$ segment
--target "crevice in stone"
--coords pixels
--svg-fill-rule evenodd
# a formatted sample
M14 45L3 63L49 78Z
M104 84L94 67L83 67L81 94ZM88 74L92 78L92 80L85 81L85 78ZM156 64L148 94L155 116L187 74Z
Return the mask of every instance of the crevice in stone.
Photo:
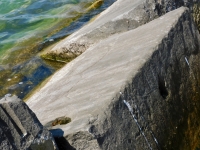
M161 5L158 3L156 3L154 11L156 12L157 11L158 16L161 16L162 14L162 9L163 9L162 5Z
M166 99L168 95L168 93L167 88L166 88L164 79L160 77L158 77L158 81L159 91L160 93L164 100L165 99Z
M4 112L7 117L8 117L14 128L20 136L23 136L23 133L19 127L16 123L10 116L6 110L2 107L1 108ZM9 125L8 123L8 127L11 128Z

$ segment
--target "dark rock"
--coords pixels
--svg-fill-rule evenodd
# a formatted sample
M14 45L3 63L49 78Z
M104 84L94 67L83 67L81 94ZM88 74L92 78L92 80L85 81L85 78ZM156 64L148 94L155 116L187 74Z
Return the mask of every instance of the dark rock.
M45 128L44 128L35 115L22 100L18 99L16 96L10 97L10 95L6 95L3 99L0 100L0 131L1 135L0 140L0 149L3 150L27 150L25 149L38 150L40 149L45 150L55 150L56 146L53 138L50 132Z

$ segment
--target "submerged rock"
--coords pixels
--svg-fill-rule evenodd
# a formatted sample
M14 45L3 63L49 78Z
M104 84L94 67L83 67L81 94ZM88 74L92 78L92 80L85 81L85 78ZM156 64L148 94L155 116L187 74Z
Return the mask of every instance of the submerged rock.
M133 30L111 36L90 47L88 50L54 74L47 84L31 97L27 102L28 106L33 110L44 125L62 116L67 116L72 119L70 123L63 125L57 125L50 128L54 130L58 129L63 132L60 138L64 137L69 145L77 150L90 149L116 150L133 149L139 150L152 149L194 150L200 140L199 136L200 132L200 88L200 53L199 49L200 45L200 35L187 8L182 7ZM130 4L130 8L125 7L127 0L125 4L120 7L115 2L115 6L103 13L104 15L109 11L113 15L111 9L117 9L120 14L123 9L139 8L140 1L133 1L134 5ZM76 40L82 36L83 29L73 35L80 35ZM95 24L102 24L97 19ZM118 14L118 18L123 17Z
M26 149L35 150L56 150L57 148L55 144L55 142L50 132L45 128L44 128L35 115L23 101L19 99L15 96L11 97L11 95L7 95L2 99L0 101L0 131L1 135L0 140L0 149L3 150L28 150Z
M44 63L40 58L36 57L32 58L32 59L21 64L19 64L9 69L2 70L2 72L0 69L0 98L2 98L6 93L10 93L16 95L20 98L22 99L23 98L34 88L45 79L51 75L55 70Z

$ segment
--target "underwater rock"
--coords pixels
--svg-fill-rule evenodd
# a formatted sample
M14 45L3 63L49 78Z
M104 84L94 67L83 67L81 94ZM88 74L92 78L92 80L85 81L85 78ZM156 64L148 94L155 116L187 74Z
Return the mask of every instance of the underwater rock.
M16 95L20 98L24 98L27 94L28 93L42 81L51 75L55 70L49 66L44 63L41 58L37 57L35 57L21 64L16 65L10 69L6 69L1 72L0 70L0 85L1 83L2 87L0 87L0 98L2 98L6 93L10 93Z

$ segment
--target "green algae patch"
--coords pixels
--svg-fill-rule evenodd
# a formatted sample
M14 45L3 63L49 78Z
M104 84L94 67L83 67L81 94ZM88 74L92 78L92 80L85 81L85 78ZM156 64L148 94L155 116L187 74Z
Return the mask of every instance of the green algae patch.
M23 78L25 78L25 76L19 73L13 73L12 70L2 70L4 71L0 71L0 85L4 85L2 86L0 86L0 95L1 97L7 94L11 93L15 95L19 95L22 91L21 92L20 86L23 86L21 81L22 81ZM29 83L30 85L33 83Z
M198 3L194 4L193 9L193 14L192 12L193 18L197 26L199 31L200 31L200 2L196 2Z
M91 11L97 9L101 7L104 1L105 0L97 0L91 4L86 10L87 11Z
M54 20L46 19L40 22L36 20L31 23L30 27L23 29L25 30L22 31L27 33L26 37L20 38L22 33L19 33L9 37L16 40L16 42L11 44L5 44L2 48L0 52L1 56L0 57L0 63L4 65L9 64L11 67L17 64L20 64L25 62L36 55L38 53L44 48L56 42L57 40L53 42L49 42L48 40L49 38L74 22L86 14L95 9L97 9L103 4L103 0L98 0L94 2L84 2L80 3L80 6L83 10L81 12L78 10L73 10L67 13L71 16L70 18ZM41 55L42 59L48 64L54 68L61 68L63 65L77 57L78 55L71 54L66 56L66 55L61 54L57 55L52 54L54 53L48 53L50 54ZM44 31L39 33L38 31L39 29ZM46 39L48 42L42 44ZM75 5L79 1L74 1ZM5 26L1 24L2 28ZM34 37L32 32L32 31L34 31ZM58 12L52 12L54 14ZM62 11L66 10L64 9L64 7Z
M59 69L69 62L76 58L79 55L75 54L68 54L62 53L58 54L51 52L49 53L48 53L40 55L41 58L49 65L56 69Z
M0 63L3 64L17 64L22 63L27 60L29 59L41 50L38 46L44 41L49 39L49 38L57 33L66 27L70 26L71 24L91 11L97 9L103 4L103 0L98 0L94 2L81 2L79 5L80 8L73 9L75 8L71 7L80 2L76 0L72 2L75 4L70 4L61 9L56 9L51 11L52 15L54 14L63 13L67 10L71 9L71 11L68 11L66 15L72 17L70 17L63 19L64 18L56 19L51 19L47 18L42 20L39 18L34 20L34 19L30 21L30 25L20 32L11 36L10 36L8 40L15 39L15 43L4 44L0 52L1 56L0 57ZM4 24L0 24L0 28L4 28L5 26ZM47 42L50 43L52 42Z
M7 84L5 85L9 87L10 82L9 84L9 78L8 77L10 76L11 72L10 70L5 70L7 71L2 70L4 71L0 71L0 96L2 96L8 94L8 88L4 88L4 86L1 86Z
M60 118L56 118L51 124L53 126L59 125L63 125L67 124L71 122L71 118L67 117L58 117Z
M57 61L49 59L43 59L46 64L57 70L61 68L65 65L67 64L64 62Z
M49 60L58 62L65 63L69 62L78 56L76 55L67 55L67 56L63 54L62 53L58 54L52 52L50 53L49 53L41 55L41 59L42 58L46 60Z
M6 27L6 23L4 22L0 22L0 30L2 30Z

